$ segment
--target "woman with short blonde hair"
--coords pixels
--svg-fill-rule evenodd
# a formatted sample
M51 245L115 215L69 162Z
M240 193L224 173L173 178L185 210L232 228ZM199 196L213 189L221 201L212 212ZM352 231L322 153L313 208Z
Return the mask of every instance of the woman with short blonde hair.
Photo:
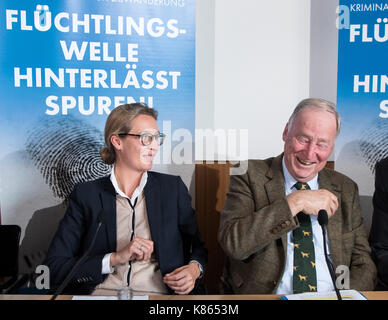
M187 294L198 289L207 261L207 252L199 234L195 213L191 206L191 198L185 185L180 177L150 171L155 156L166 135L159 132L157 124L157 111L142 103L135 103L117 106L108 117L105 127L105 145L100 152L103 161L113 166L110 176L76 185L70 197L69 206L49 249L45 263L50 269L51 282L54 286L60 284L78 259L89 246L102 212L104 223L99 232L90 256L75 274L67 289L69 293L85 293L97 295L115 294L123 286L143 294Z

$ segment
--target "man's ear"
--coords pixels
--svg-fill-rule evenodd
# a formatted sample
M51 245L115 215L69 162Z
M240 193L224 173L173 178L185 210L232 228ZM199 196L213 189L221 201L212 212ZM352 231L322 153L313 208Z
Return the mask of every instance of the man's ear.
M282 137L282 138L285 143L288 133L288 123L287 123L284 129Z
M115 134L110 137L110 141L114 148L118 151L120 151L122 148L122 141L119 137L119 136Z

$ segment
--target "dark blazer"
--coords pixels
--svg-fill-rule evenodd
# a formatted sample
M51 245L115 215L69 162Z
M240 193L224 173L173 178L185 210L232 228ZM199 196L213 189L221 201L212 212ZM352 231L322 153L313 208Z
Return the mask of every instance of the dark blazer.
M371 228L369 238L370 244L372 249L373 257L376 263L378 272L378 284L376 289L381 290L388 290L388 158L385 158L376 164L375 171L375 191L373 197L373 215Z
M222 211L218 236L219 241L227 256L223 278L227 286L232 292L240 294L265 294L274 293L282 277L285 265L287 242L287 233L299 226L298 219L292 215L286 199L284 185L284 177L282 167L282 154L280 156L263 160L249 160L246 174L238 176L231 176L230 186L225 205ZM350 179L335 171L325 168L318 175L319 188L328 190L337 196L339 203L338 211L329 219L328 228L328 235L331 255L335 268L340 265L345 265L349 267L350 275L350 288L358 290L373 290L376 277L376 268L371 258L371 251L368 243L361 216L357 185Z
M62 282L76 262L88 248L91 242L97 226L97 218L102 208L104 215L104 223L99 232L89 258L80 267L70 282L65 292L74 294L91 293L96 286L105 280L106 276L101 274L102 268L102 260L105 254L116 251L117 232L116 225L116 194L109 176L97 180L83 183L76 185L69 199L69 206L52 241L44 263L49 267L51 287L56 287ZM191 206L191 198L185 185L180 177L148 171L148 178L144 191L151 236L154 243L154 250L162 275L170 272L186 264L191 260L196 260L205 268L207 260L207 252L200 237L195 214Z

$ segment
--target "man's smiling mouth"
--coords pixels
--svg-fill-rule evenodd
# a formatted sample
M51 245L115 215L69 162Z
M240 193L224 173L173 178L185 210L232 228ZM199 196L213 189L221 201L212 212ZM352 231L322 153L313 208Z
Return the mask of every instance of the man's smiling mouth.
M310 166L315 164L315 162L311 162L299 159L300 158L296 158L299 163L305 166Z

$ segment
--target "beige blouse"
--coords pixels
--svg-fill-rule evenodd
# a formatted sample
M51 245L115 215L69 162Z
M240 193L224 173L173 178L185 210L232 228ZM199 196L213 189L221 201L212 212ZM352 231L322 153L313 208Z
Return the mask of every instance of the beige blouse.
M133 290L134 294L138 293L151 294L168 294L166 286L163 282L161 273L153 252L150 261L133 261L114 266L114 272L108 275L104 282L97 286L91 295L116 295L118 289L124 286L128 286L128 274L130 271L129 282L129 287ZM127 199L117 194L116 196L117 247L115 251L119 251L129 244L131 238L132 228L132 221L133 211ZM140 237L146 239L152 240L148 221L146 203L143 191L139 196L135 208L135 220L134 237Z

